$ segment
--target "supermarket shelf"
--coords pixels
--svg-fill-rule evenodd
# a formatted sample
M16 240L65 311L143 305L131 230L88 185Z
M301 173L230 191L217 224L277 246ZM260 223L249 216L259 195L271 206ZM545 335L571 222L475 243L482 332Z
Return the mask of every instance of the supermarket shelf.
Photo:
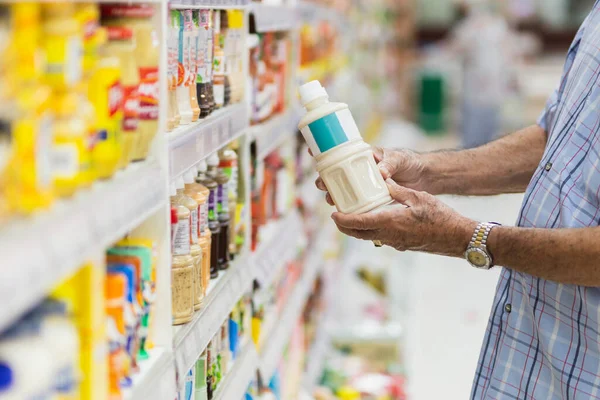
M328 331L327 324L327 314L322 315L317 324L317 332L313 343L306 358L307 362L307 366L305 371L303 383L305 389L312 393L315 387L319 384L319 380L323 371L327 351L331 344L331 338Z
M298 6L300 18L302 22L313 25L322 21L328 21L338 26L339 29L349 25L346 17L338 11L331 7L320 5L313 3L300 2Z
M290 110L293 107L289 107L288 111L273 117L271 119L264 123L252 126L249 130L250 134L256 141L258 159L262 160L273 151L279 147L284 141L292 136L296 131L295 123L297 122L294 116L297 115Z
M252 256L251 264L253 264L254 276L261 287L267 287L285 266L290 261L294 258L298 250L297 246L303 233L301 218L297 211L293 211L286 216L262 228L262 242Z
M172 180L181 175L200 161L229 143L243 134L245 128L249 125L246 104L234 104L217 111L201 121L185 126L181 126L169 133L169 144L170 176Z
M302 276L294 288L284 309L281 314L277 324L269 336L260 352L259 370L262 378L268 381L275 371L283 355L283 353L288 343L294 328L301 315L307 300L312 291L314 282L322 265L322 258L320 252L315 250L304 264L304 271Z
M109 180L96 182L89 190L85 190L68 200L60 201L48 212L43 212L29 219L18 221L0 231L0 265L8 267L0 283L0 302L3 306L0 312L0 331L7 327L21 315L44 298L55 285L78 269L87 260L104 252L106 248L116 242L158 210L167 200L166 186L159 165L153 162L144 162L132 165Z
M170 1L169 5L173 9L199 9L203 8L220 9L234 8L237 9L243 8L249 4L250 0L182 0L176 0L174 1Z
M297 25L297 18L296 9L293 7L282 5L270 5L259 3L251 3L249 7L250 12L254 17L256 31L260 33L278 31L285 31L294 29Z
M172 354L164 349L160 348L155 348L150 351L150 358L141 363L139 373L133 377L133 384L132 388L125 391L124 396L124 400L157 400L174 399L177 394L175 383L175 372Z
M217 390L213 396L213 400L229 400L242 399L251 381L255 379L258 363L258 355L254 343L250 341L243 348L238 357L234 362L231 370L226 373L225 378L220 384Z
M212 284L207 295L204 299L203 308L196 312L193 320L187 324L174 327L175 366L179 377L183 377L191 368L217 332L243 294L250 289L253 281L252 269L247 261L247 255L242 254L226 273L221 273L217 281L211 281Z

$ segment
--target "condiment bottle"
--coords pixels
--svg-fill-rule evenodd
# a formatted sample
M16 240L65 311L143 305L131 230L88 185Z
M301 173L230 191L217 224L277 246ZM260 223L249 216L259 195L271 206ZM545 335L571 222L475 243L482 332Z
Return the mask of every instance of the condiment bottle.
M179 12L176 10L171 10L169 14L169 25L167 41L167 66L168 88L168 103L169 101L167 127L169 131L172 130L178 126L180 122L180 116L178 108L176 91L178 75L178 55L179 33Z
M174 241L172 262L171 266L172 270L171 278L172 282L172 316L174 325L184 324L192 320L194 309L194 261L191 256L190 235L190 210L181 204L174 185L171 188L171 205L176 207L178 221Z
M195 367L196 371L195 380L195 400L208 400L207 387L207 376L206 372L207 368L206 355L206 349L196 362Z
M133 30L135 42L135 57L139 71L139 110L138 117L139 145L136 149L133 156L133 160L142 160L146 158L150 145L158 130L159 100L160 91L158 70L159 58L158 40L155 25L152 19L154 15L154 7L150 5L138 4L110 4L102 6L102 16L110 19L106 22L111 26L118 25L127 27Z
M190 102L189 93L188 82L187 78L190 73L190 48L192 25L191 10L176 10L179 16L179 21L178 30L179 28L178 63L177 90L176 89L178 107L180 115L180 125L186 125L191 123L193 114Z
M106 312L108 319L107 330L108 346L110 362L109 373L109 383L110 399L121 399L122 397L120 382L124 379L125 351L125 321L124 314L125 310L126 278L121 274L107 274L105 285L106 307Z
M193 172L189 171L184 174L184 178L178 180L179 185L177 189L177 193L184 202L185 200L185 206L190 207L191 216L190 235L191 255L194 260L194 306L195 310L200 309L204 295L202 275L202 250L198 243L199 211L200 204L189 190L189 185L195 185Z
M229 78L232 59L230 59L231 36L229 33L229 27L230 25L227 10L219 10L220 22L219 44L223 54L223 64L222 68L224 81L224 100L223 105L226 106L231 103L231 83Z
M190 66L191 64L189 80L189 89L190 103L193 113L192 120L193 122L198 120L200 115L200 109L198 101L197 85L196 85L198 70L198 57L200 44L199 46L199 10L192 10L192 22L193 22L191 39L190 58Z
M115 26L107 27L109 40L106 51L110 54L113 54L119 58L121 69L121 82L123 90L123 117L121 129L122 135L122 156L118 167L123 168L131 162L139 148L140 142L138 127L138 123L139 97L138 93L139 83L139 77L138 68L134 52L135 48L133 37L133 32L130 28Z
M195 179L197 174L197 169L193 168L184 174L185 194L192 198L197 202L198 206L197 235L195 239L202 250L202 260L201 272L198 274L201 279L200 283L204 297L206 294L207 286L210 279L210 247L206 238L206 234L205 230L208 230L207 223L207 210L208 190L203 185L196 183Z
M208 169L205 171L199 170L197 181L209 189L208 208L208 226L211 233L211 240L210 273L211 279L218 277L219 266L218 261L218 254L220 234L220 226L218 218L217 199L217 189L218 185L216 180L209 174ZM200 167L203 167L202 162Z
M229 237L229 250L231 257L237 253L236 238L237 225L238 187L239 174L238 161L238 157L236 151L230 148L224 148L219 154L219 168L229 179L227 197L228 195L229 219L230 228Z
M214 49L214 42L215 28L214 24L215 18L214 19L215 11L209 11L209 23L207 39L207 46L208 52L206 60L207 71L208 79L208 92L210 108L211 114L216 108L214 96L213 83L213 71Z
M205 161L201 161L197 166L195 181L198 189L204 198L204 199L200 205L199 224L199 244L203 251L203 270L202 274L203 278L203 289L206 291L208 287L210 279L211 263L211 233L208 222L208 202L210 193L209 189L200 182L199 177L200 175L204 175L207 169Z
M228 187L229 177L219 167L219 156L214 152L207 160L208 170L208 174L216 180L218 184L217 191L217 215L220 227L220 232L218 250L218 265L220 270L224 270L228 268L230 259L229 251L230 235L229 196Z
M197 96L200 110L200 118L204 118L211 113L211 105L209 91L209 81L210 83L209 71L212 61L209 57L209 51L208 47L209 43L210 15L210 10L202 9L204 10L198 10L199 23L198 38L198 51L197 68L198 66L196 81Z
M317 162L317 170L327 187L338 210L344 213L365 213L392 202L388 189L375 163L371 148L363 141L357 126L346 104L329 102L328 94L318 81L312 81L300 87L301 102L308 112L301 120L298 127L309 146Z
M78 188L89 185L91 181L91 154L88 150L87 144L88 134L85 121L77 112L77 105L78 97L73 91L55 95L52 102L56 118L54 124L52 149L51 155L54 186L57 194L64 197L73 195Z
M215 17L214 40L213 79L213 92L215 107L217 109L222 108L225 104L225 55L221 45L220 18L221 13L219 11L214 12Z

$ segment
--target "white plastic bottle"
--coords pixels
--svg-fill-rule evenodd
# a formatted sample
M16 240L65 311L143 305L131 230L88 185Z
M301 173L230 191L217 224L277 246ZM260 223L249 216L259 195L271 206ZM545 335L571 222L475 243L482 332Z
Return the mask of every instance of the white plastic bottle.
M317 170L324 182L339 212L358 214L365 213L392 202L388 189L376 165L370 145L364 142L347 104L330 102L328 94L318 81L312 81L300 87L300 95L302 104L308 112L301 120L298 127L317 161Z
M189 88L186 83L190 73L190 57L191 39L193 27L193 23L191 10L180 10L179 26L179 30L178 73L176 93L181 125L186 125L191 123L193 118L193 111L191 106Z

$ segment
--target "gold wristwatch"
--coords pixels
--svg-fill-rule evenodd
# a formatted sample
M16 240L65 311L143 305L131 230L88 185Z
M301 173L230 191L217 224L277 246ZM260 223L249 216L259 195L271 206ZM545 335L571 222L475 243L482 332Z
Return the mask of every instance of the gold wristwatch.
M465 254L466 260L475 268L487 270L491 269L494 265L492 256L487 248L487 240L489 235L493 228L501 225L494 222L488 222L486 223L480 223L475 230Z

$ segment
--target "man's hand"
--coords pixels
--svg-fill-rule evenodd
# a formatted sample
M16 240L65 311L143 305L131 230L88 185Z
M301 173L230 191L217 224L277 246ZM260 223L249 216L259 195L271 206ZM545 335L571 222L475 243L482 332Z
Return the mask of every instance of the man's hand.
M428 190L427 185L424 181L424 165L421 160L420 155L409 150L394 150L377 147L373 147L374 158L384 179L391 179L400 185L415 190ZM318 177L315 183L319 189L326 192L326 199L329 205L335 205L322 179Z
M335 213L331 216L341 232L353 237L366 240L377 240L400 251L413 250L458 257L462 256L478 223L461 215L430 194L403 187L388 179L387 184L393 199L407 207L399 205L386 208L379 211L358 215Z

